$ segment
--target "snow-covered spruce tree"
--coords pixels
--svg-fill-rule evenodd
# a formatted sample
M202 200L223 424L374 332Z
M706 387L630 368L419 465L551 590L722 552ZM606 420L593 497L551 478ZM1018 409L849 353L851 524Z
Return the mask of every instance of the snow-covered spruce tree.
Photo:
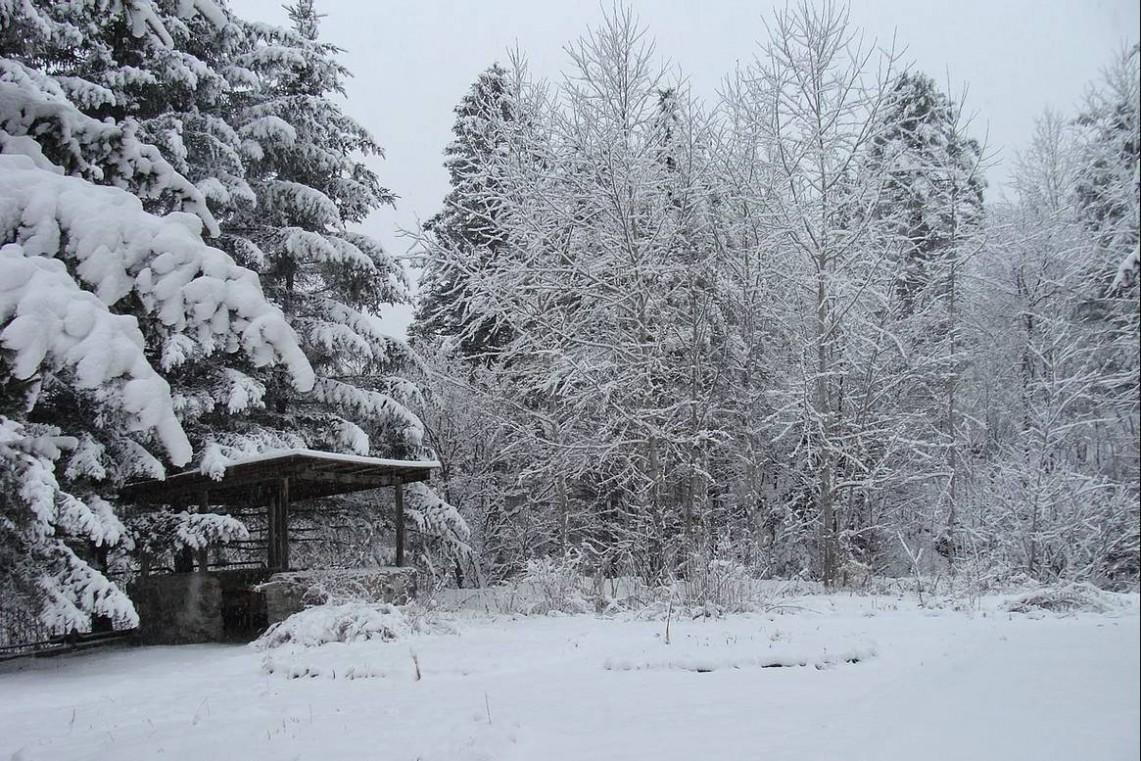
M494 175L494 155L505 148L504 126L510 123L514 116L506 70L497 63L481 73L455 110L454 138L445 151L445 165L449 174L450 190L444 201L444 208L424 224L425 230L439 241L432 249L447 255L427 257L419 285L420 295L412 331L417 337L459 340L459 350L466 356L480 356L487 348L502 344L506 340L505 328L489 321L470 328L467 324L471 318L464 312L471 304L467 273L474 267L462 267L450 260L456 257L494 257L506 240L506 234L498 220L502 180Z
M235 64L247 71L251 86L230 96L234 106L232 125L242 139L241 149L249 183L258 199L254 209L238 211L222 224L223 240L257 269L267 296L284 311L318 377L312 391L298 394L280 374L261 374L252 385L264 406L246 416L247 428L208 447L204 469L214 470L241 453L268 447L303 446L359 454L410 458L429 454L422 441L422 425L406 405L420 394L414 384L400 376L415 360L405 343L381 332L377 311L408 299L405 271L376 241L351 229L393 198L364 160L381 152L367 130L343 112L336 100L349 73L336 59L339 49L318 39L320 17L311 0L300 0L289 8L293 29L245 23L247 41ZM425 548L442 540L445 553L456 557L466 552L464 522L453 509L441 507L433 494L411 489L408 510Z
M154 76L116 62L107 37L118 34L122 45L133 45L150 50L169 49L170 37L155 6L149 2L114 3L82 2L63 4L40 1L4 7L0 23L3 46L4 122L6 152L18 152L32 137L43 157L72 174L100 183L126 188L144 200L150 211L181 210L200 216L207 231L215 234L218 228L201 191L179 173L157 148L140 138L140 123L123 110L116 114L111 111L128 100L122 91L136 81L152 81ZM197 15L200 9L218 12L211 0L180 4L187 17ZM183 66L182 77L193 75ZM75 56L80 48L90 55ZM75 118L75 112L91 118Z
M127 4L107 14L100 3L35 3L42 18L54 25L54 30L26 47L28 54L52 61L52 72L78 108L95 119L110 119L135 131L143 141L155 146L178 173L192 181L208 202L215 218L224 217L232 203L251 205L253 201L237 151L239 139L224 119L230 91L243 84L241 70L229 64L242 39L242 28L231 19L223 0L153 0L147 3ZM176 207L177 198L145 198L148 211L164 212Z
M978 142L964 135L962 108L941 92L931 77L910 71L898 77L882 113L883 128L878 130L869 152L873 167L888 174L880 201L879 215L887 219L890 231L906 241L898 267L898 285L901 310L908 314L921 307L921 297L949 299L953 291L952 264L959 256L957 236L964 236L981 225L984 181L980 171L981 149Z
M503 299L506 276L523 266L521 246L509 245L513 222L506 217L526 201L541 164L553 169L546 94L541 87L532 87L523 62L516 58L501 78L505 109L485 109L481 131L501 147L482 153L464 169L471 174L463 188L480 192L473 200L454 199L460 207L495 209L499 231L494 257L486 250L474 249L455 223L461 220L445 209L421 241L431 267L466 288L454 290L458 300L444 300L438 305L458 318L440 326L432 396L426 409L431 437L444 445L445 456L451 454L448 486L452 489L492 471L498 488L485 503L476 493L459 496L467 515L477 520L479 545L484 574L492 578L519 571L533 554L559 551L553 546L560 536L558 506L565 506L566 481L574 475L566 458L561 476L549 470L553 454L548 441L559 440L575 421L568 415L557 415L548 393L537 393L529 383L543 358L511 349L521 338L513 333L521 327L531 329L518 307L535 293ZM472 422L463 413L478 410L474 419L500 441L496 452L481 446L465 447L457 435ZM507 343L487 343L478 335L485 326L494 326L495 335L514 339ZM472 359L462 357L463 347L483 344L483 355ZM445 409L434 409L439 401L458 398L461 403ZM451 370L445 378L437 370L447 367ZM464 454L487 454L472 460Z
M964 469L960 464L965 442L960 388L965 358L973 353L967 342L971 336L962 328L963 277L982 244L984 182L981 145L967 136L962 104L952 102L928 76L907 72L897 80L881 116L883 126L871 144L868 170L887 174L876 215L885 223L881 231L893 251L897 251L895 304L889 329L903 345L903 351L891 356L901 364L891 374L915 377L894 401L902 413L920 413L927 425L913 433L916 439L927 436L926 447L945 451L946 476L930 479L930 465L920 460L915 482L907 484L899 504L911 515L897 515L898 529L921 546L931 546L951 561L954 555L959 483ZM926 511L905 507L918 501L936 510Z
M77 44L68 36L54 43L60 47L59 77L73 90L85 94L79 108L95 119L111 119L153 145L178 175L190 179L210 210L204 215L213 234L238 213L251 210L256 200L245 178L241 136L228 123L236 96L254 83L252 72L236 63L236 57L249 41L244 28L221 3L204 1L195 3L155 2L145 6L147 22L160 32L139 35L130 14L103 14L96 4L47 5L45 12L59 18L61 26L79 37L87 56L69 56L66 46ZM141 325L149 341L163 346L158 362L172 387L178 415L197 452L214 452L215 441L252 428L244 413L261 406L265 383L245 359L234 355L224 363L186 343L181 337L166 335L163 325L146 321ZM121 185L144 198L145 209L158 212L177 207L169 193L147 194L142 179L126 179ZM257 262L257 255L239 239L224 236L218 243L243 263Z
M1134 45L1128 52L1117 57L1105 71L1101 81L1091 87L1077 122L1079 130L1076 184L1074 188L1075 201L1082 221L1096 237L1100 248L1113 265L1128 259L1138 247L1139 209L1138 199L1141 167L1141 139L1138 135L1141 128L1139 72L1141 68L1141 47ZM1106 266L1111 275L1116 275L1116 268Z
M42 150L65 166L75 165L86 177L120 186L142 199L144 210L158 213L185 208L198 216L211 234L218 231L217 219L227 217L232 203L251 205L252 198L236 148L238 136L222 120L232 82L220 72L239 72L226 62L242 35L222 6L210 0L187 3L157 2L105 6L99 3L29 3L9 28L24 30L19 42L11 46L13 57L30 71L50 67L52 81L86 119L54 129L42 129L41 121L54 116L40 105L11 112L24 120L9 123L15 133L30 123ZM158 319L143 319L139 323L152 360L170 384L177 417L196 452L205 451L213 436L234 427L245 407L259 403L257 384L248 373L256 365L240 353L218 351L214 344L188 338L185 332ZM159 476L171 462L138 455L131 440L110 427L101 439L83 445L84 456L74 458L67 487L77 495L107 493L128 476ZM48 391L63 398L75 391L59 385ZM75 135L82 137L68 146L56 142ZM115 149L116 141L129 145L126 150ZM84 169L83 161L101 162Z
M417 424L401 403L380 388L389 381L402 392L400 380L383 375L401 357L403 345L379 332L374 311L383 305L407 300L403 269L374 241L349 229L392 197L362 161L379 150L363 127L344 114L334 100L348 72L335 61L336 48L315 39L318 17L311 2L290 8L296 29L290 30L249 23L249 46L237 59L258 81L248 92L235 94L234 126L241 135L249 182L257 197L257 208L237 215L225 226L224 237L238 239L256 253L251 263L258 271L267 295L280 306L296 330L319 378L312 394L296 395L276 378L266 378L264 425L303 445L366 454L373 449L414 452L418 444ZM374 428L366 432L357 419Z
M99 89L69 75L55 76L48 50L65 50L89 7L72 3L69 18L51 15L57 8L27 4L4 9L0 20L7 47L0 63L0 284L0 393L5 487L0 526L5 557L0 569L3 603L38 618L52 630L86 629L93 614L131 624L135 613L125 597L87 558L104 556L110 547L129 541L111 505L101 496L131 474L163 475L165 463L185 466L193 455L168 384L153 368L173 349L200 357L243 354L252 366L281 365L298 389L312 386L313 373L282 313L264 299L255 274L239 267L226 254L203 243L201 233L216 227L199 190L164 160L156 148L139 141L134 124L96 120L79 109L68 93L91 94ZM131 33L165 42L170 37L151 5L137 3L100 9L120 13ZM195 213L177 212L161 217L147 213L139 197L153 203L163 198Z
M1140 393L1138 336L1141 332L1139 301L1141 294L1141 265L1138 250L1141 234L1141 127L1141 47L1135 45L1126 53L1115 58L1089 92L1077 122L1077 154L1074 167L1076 181L1073 196L1079 220L1096 244L1087 261L1081 313L1084 320L1099 322L1102 357L1106 367L1133 379L1122 388L1123 395L1137 403ZM1139 465L1137 457L1126 458L1126 472L1136 473Z
M1102 412L1112 420L1104 426L1114 441L1115 455L1094 463L1099 473L1124 487L1127 498L1132 497L1134 509L1141 489L1141 451L1137 446L1137 432L1141 424L1141 292L1141 259L1138 252L1141 236L1141 46L1134 44L1126 53L1115 56L1090 91L1078 120L1079 127L1076 194L1079 217L1093 237L1096 248L1084 271L1083 299L1077 311L1084 322L1091 322L1098 349L1098 363L1107 382ZM1119 553L1105 564L1121 570L1118 576L1135 582L1141 570L1141 529L1136 508L1127 534L1134 550Z
M467 313L472 304L469 279L473 257L492 259L505 242L505 232L497 221L502 187L494 172L496 152L504 150L507 126L515 116L507 70L496 63L481 73L455 109L454 138L444 151L451 188L440 211L424 224L424 235L431 238L419 284L420 295L414 321L410 329L414 345L427 359L420 384L425 394L416 411L426 427L426 440L441 461L443 497L463 514L473 529L473 546L482 560L482 569L495 578L501 569L520 566L519 553L508 549L503 542L511 533L504 529L506 494L511 491L512 466L492 442L496 441L494 417L480 409L478 399L493 396L478 389L494 377L479 367L491 359L486 350L501 345L506 338L505 328L490 318L471 326Z

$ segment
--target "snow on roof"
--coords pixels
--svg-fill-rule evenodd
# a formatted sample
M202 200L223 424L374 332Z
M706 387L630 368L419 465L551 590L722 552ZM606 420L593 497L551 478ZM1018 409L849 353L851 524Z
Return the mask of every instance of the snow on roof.
M434 460L404 460L381 458L331 452L301 448L270 450L231 460L227 467L298 456L355 464L408 468L440 468L441 464Z
M297 448L265 451L229 461L221 471L208 473L195 469L170 475L165 478L131 482L120 489L119 496L125 501L147 504L172 504L207 500L211 504L243 504L263 497L267 489L288 489L292 499L309 499L428 480L432 471L441 465L436 460L398 460Z

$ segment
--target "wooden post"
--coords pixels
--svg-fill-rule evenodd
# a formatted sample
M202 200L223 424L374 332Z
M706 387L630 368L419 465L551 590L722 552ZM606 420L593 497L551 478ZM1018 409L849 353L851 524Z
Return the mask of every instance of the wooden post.
M289 478L282 478L278 483L278 487L271 495L267 511L268 565L271 570L282 571L289 569L288 516L290 500L289 491Z
M279 567L278 546L277 538L278 530L277 510L278 496L276 490L270 490L266 507L267 567L271 570L275 570Z
M188 547L184 545L174 552L173 561L173 569L175 573L190 573L194 571L194 552Z
M281 570L289 570L290 565L289 556L288 519L290 504L289 477L281 478L279 489L279 532L280 542L279 557Z
M394 496L395 500L395 563L398 568L404 566L404 545L405 541L404 516L403 483L397 482L395 486Z
M183 547L174 554L174 569L175 573L191 573L194 569L194 562L193 553L188 547Z
M199 573L207 573L209 563L208 556L208 547L203 547L197 550L197 569ZM203 491L200 496L199 513L205 513L209 512L209 504L208 491Z

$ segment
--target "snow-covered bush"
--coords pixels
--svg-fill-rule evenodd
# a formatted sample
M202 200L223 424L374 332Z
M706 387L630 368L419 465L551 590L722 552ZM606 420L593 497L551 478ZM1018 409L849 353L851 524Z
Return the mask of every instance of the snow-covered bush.
M699 608L708 615L715 615L752 610L761 604L757 581L745 566L731 559L711 558L694 554L686 565L686 576L674 582L671 586L677 602L682 605Z
M591 611L595 608L588 600L587 581L581 572L581 556L576 553L569 553L561 558L546 557L528 559L520 584L532 593L532 599L526 608L528 613L548 613L552 612L579 613Z
M1066 614L1071 613L1105 613L1117 607L1111 596L1089 583L1077 582L1054 585L1016 595L1002 605L1002 609L1009 612L1026 613L1041 611Z
M257 649L264 650L290 645L305 647L312 647L335 642L344 643L374 640L385 642L393 641L412 632L414 627L398 607L388 604L343 603L310 607L296 613L270 627L254 644Z

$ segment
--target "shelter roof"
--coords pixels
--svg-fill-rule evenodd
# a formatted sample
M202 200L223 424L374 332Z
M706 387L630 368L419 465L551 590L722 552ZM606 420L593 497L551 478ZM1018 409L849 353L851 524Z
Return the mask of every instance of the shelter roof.
M120 499L129 502L152 505L202 503L235 506L259 504L288 480L289 499L293 501L329 496L427 480L432 470L441 467L438 461L385 459L305 449L290 449L265 452L230 462L221 477L216 479L198 470L191 470L157 479L128 483L120 491Z

